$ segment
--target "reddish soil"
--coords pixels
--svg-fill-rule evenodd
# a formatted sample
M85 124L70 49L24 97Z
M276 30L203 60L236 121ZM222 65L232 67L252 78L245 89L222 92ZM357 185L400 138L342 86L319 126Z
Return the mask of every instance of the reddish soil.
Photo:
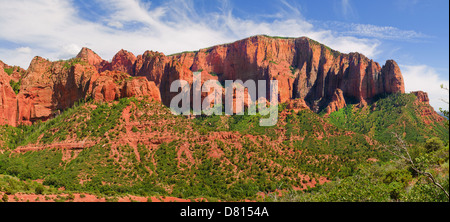
M14 153L23 153L31 151L38 151L46 149L68 150L80 150L91 147L96 144L95 143L94 141L83 141L79 142L79 141L75 142L67 141L65 142L48 144L44 145L38 145L34 144L26 146L21 146L17 148L12 151Z
M68 194L40 194L42 195L35 194L31 194L18 193L14 194L8 195L8 202L53 202L60 201L64 200L64 202L105 202L109 201L114 202L149 202L147 198L151 198L151 202L193 202L193 201L197 202L208 201L205 199L200 198L194 200L184 199L173 197L164 197L160 196L148 197L142 197L130 195L122 197L112 198L114 197L98 197L94 195L90 194L74 194L72 199L70 199ZM5 194L0 192L0 196L3 196Z

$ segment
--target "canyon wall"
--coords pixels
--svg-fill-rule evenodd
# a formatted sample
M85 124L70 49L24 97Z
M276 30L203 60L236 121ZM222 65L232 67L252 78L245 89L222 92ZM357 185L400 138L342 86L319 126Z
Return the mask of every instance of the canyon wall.
M20 124L30 124L38 120L47 120L73 105L78 100L91 98L97 101L113 101L124 97L141 96L148 96L169 106L172 98L179 93L170 93L170 85L174 80L183 79L192 84L192 73L198 71L202 73L202 82L210 79L217 80L224 85L224 80L267 80L267 93L269 80L278 80L279 102L301 104L317 113L323 111L330 113L338 110L351 103L363 106L370 103L380 95L405 92L404 80L396 61L388 60L383 66L359 53L341 53L306 37L296 38L284 38L264 36L254 36L233 43L214 46L194 52L187 52L167 56L159 52L147 51L137 56L125 50L119 51L110 62L104 60L90 49L84 47L75 58L65 61L52 61L39 57L35 57L27 70L18 68L7 74L3 68L12 68L0 61L0 125L6 124L16 126ZM11 81L20 83L20 88L17 94L10 85Z

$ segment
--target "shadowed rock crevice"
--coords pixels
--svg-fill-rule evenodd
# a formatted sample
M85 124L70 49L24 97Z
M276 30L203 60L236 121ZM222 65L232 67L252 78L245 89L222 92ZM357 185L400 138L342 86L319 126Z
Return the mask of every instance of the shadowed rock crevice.
M404 82L400 69L395 61L389 59L383 67L359 53L343 54L306 37L296 38L277 38L266 36L253 36L236 42L211 47L193 52L185 52L168 56L158 52L147 51L142 55L137 56L125 50L120 50L109 63L90 49L84 47L75 58L70 60L52 62L36 56L31 63L29 68L21 77L22 84L19 94L15 95L8 83L12 78L0 68L0 97L0 110L4 113L0 119L0 124L16 125L21 124L30 124L35 121L48 119L58 110L69 109L77 100L91 98L97 101L110 101L125 97L136 96L150 96L168 106L173 97L179 93L170 93L170 86L174 80L185 80L192 85L192 73L200 70L202 74L202 84L210 79L223 83L227 80L255 80L266 80L267 94L269 90L268 81L278 80L279 103L288 103L292 100L300 99L314 112L326 111L328 113L338 110L350 102L365 106L380 95L396 93L404 93ZM202 98L206 97L208 93L202 93Z

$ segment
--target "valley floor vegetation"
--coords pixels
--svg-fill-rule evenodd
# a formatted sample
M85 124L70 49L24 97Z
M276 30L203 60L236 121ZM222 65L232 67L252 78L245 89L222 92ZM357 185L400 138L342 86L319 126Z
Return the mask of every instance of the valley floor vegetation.
M401 136L416 166L421 170L431 173L448 193L449 187L449 140L448 123L442 122L424 123L413 94L394 94L381 98L369 107L359 108L352 104L327 116L322 113L317 114L307 110L296 111L287 109L284 104L280 104L278 125L263 128L258 124L261 116L203 116L193 119L172 115L169 108L145 98L125 98L112 103L98 103L91 100L81 101L54 118L45 122L38 122L30 126L0 126L0 201L6 201L15 193L50 194L72 194L58 200L68 201L73 200L73 193L89 193L110 198L126 195L149 196L168 196L186 199L205 198L209 201L234 201L253 200L257 201L334 202L389 202L393 201L414 202L448 202L448 197L425 176L417 173L408 162L385 149L398 142L394 134Z

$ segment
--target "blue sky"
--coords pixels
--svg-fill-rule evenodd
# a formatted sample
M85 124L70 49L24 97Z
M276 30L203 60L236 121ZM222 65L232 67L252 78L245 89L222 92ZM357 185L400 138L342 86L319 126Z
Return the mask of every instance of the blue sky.
M123 48L137 55L147 50L159 51L168 54L207 47L218 44L230 42L258 34L296 37L307 36L342 52L359 51L383 65L387 59L395 59L400 66L406 82L406 91L423 90L429 93L431 104L436 108L449 106L440 99L448 99L448 93L438 87L442 84L448 86L449 80L449 0L387 0L383 1L347 0L323 0L319 1L301 0L180 0L108 0L54 0L12 1L0 0L0 60L12 65L27 67L32 58L37 55L54 60L72 58L84 46L91 48L105 59L111 59L116 52Z

